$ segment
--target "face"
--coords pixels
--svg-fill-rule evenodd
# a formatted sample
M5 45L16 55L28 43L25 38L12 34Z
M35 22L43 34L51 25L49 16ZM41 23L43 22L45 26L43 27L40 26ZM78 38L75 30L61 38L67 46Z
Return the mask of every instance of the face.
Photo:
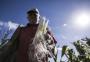
M32 24L33 24L37 23L39 18L39 14L37 13L31 13L27 15L28 21Z

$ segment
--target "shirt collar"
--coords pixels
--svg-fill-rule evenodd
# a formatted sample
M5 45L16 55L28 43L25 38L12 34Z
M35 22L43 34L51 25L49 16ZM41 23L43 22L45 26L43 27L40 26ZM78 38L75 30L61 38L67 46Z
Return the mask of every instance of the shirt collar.
M36 26L40 24L32 24L28 23L27 26Z

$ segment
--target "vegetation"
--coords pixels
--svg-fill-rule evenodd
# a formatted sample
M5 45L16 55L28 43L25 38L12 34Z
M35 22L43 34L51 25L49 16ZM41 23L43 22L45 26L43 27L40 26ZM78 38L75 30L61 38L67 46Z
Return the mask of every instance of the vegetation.
M90 38L85 37L87 38L79 40L78 40L72 43L75 48L72 49L70 48L66 45L65 44L62 48L62 52L60 60L60 62L90 62ZM6 44L9 39L7 39L9 34L9 32L8 32L6 33L5 33L0 42L1 42L0 45L0 56L2 52L5 51L7 51L2 49L2 48L5 44L5 42ZM57 54L54 59L54 62L57 62ZM64 60L61 58L66 57L67 59L68 60Z
M73 42L74 47L75 45L76 52L74 49L70 49L68 46L64 45L62 48L62 53L61 58L64 57L64 55L67 59L67 61L68 62L90 62L90 39L86 37L85 39L79 40L75 42ZM60 62L65 62L66 62L66 61L64 61L61 59Z

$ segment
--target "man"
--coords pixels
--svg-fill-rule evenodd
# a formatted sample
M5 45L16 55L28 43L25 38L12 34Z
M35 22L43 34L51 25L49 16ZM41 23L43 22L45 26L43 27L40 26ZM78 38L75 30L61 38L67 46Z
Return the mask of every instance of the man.
M32 47L33 40L34 38L39 25L40 15L38 9L32 9L28 11L27 14L27 18L29 22L25 27L18 27L13 35L10 40L11 41L14 43L9 44L11 48L12 49L14 50L8 53L12 55L10 56L13 57L13 54L17 55L16 56L16 62L48 62L48 57L53 54L49 54L50 53L47 54L45 53L46 56L41 58L35 58L34 56L36 52L38 55L38 56L36 55L38 57L42 57L40 56L42 55L39 56L39 54L37 52L39 51L35 52L37 50L34 49L35 45L33 46ZM52 51L56 44L57 43L50 31L47 29L47 35L45 35L45 39L48 40L46 39L50 39L49 43L47 40L46 44L47 42L49 46L48 46L47 50L48 52L52 52L53 53L53 51ZM13 51L17 51L14 53L12 53ZM49 47L50 48L52 49L50 51ZM52 46L54 47L50 47L51 46ZM8 62L10 62L9 60ZM30 54L32 55L29 55Z

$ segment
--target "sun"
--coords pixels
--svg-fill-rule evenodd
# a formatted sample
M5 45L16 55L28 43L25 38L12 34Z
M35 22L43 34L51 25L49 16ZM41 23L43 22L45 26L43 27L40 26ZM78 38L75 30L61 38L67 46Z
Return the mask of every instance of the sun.
M75 18L74 23L77 27L81 27L82 28L88 27L88 26L90 22L89 14L87 13L80 13L76 15Z

